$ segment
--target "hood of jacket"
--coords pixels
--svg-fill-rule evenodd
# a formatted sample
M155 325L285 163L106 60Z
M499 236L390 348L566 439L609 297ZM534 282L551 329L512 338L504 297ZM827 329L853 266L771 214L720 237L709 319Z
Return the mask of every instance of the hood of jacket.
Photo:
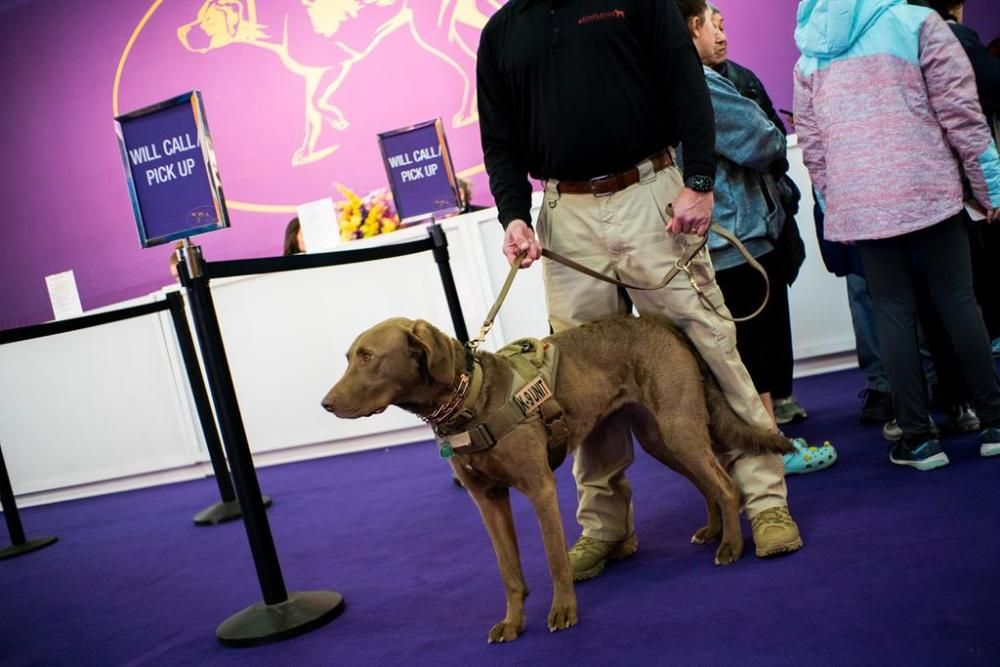
M838 56L848 50L884 12L897 5L905 5L907 0L801 0L797 12L797 26L795 32L795 41L801 53L806 56L821 58L830 58Z

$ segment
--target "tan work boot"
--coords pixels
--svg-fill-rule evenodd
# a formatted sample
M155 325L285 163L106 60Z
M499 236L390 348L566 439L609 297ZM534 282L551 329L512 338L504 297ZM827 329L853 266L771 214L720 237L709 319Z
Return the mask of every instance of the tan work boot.
M636 552L638 548L637 538L634 533L621 541L605 541L581 535L568 553L573 573L574 582L593 578L601 573L609 561L623 560Z
M751 523L755 545L755 549L757 557L766 557L795 551L801 548L803 544L798 528L786 505L765 510L751 519Z

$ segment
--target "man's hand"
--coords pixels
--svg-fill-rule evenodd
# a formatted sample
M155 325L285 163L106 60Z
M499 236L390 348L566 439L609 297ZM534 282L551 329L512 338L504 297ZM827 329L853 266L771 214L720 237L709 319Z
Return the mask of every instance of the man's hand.
M513 264L521 253L527 253L521 263L520 268L527 268L541 256L542 248L533 229L524 220L517 219L510 221L506 228L503 245L503 252L509 263Z
M987 209L986 214L986 221L989 223L1000 222L1000 208L993 208L991 209Z
M703 237L706 233L712 221L712 214L714 206L714 194L710 192L706 193L698 192L689 188L684 188L673 204L672 218L667 224L666 229L670 234L693 233Z

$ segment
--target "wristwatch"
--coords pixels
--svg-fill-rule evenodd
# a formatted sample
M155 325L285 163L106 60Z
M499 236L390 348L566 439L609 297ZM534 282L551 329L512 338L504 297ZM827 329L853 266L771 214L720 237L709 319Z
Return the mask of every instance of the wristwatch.
M684 183L686 187L695 191L703 193L708 193L713 191L714 187L714 180L712 177L701 175L693 175L685 178Z

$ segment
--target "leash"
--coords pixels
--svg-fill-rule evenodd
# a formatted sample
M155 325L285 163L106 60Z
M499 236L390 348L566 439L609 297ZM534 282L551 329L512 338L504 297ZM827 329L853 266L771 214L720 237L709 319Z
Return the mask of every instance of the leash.
M708 242L708 234L679 257L657 285L651 286L643 286L633 285L602 274L548 249L542 249L542 255L567 267L604 282L623 288L642 291L652 291L661 289L671 282L680 272L684 272L702 304L722 318L734 322L744 322L756 317L765 307L770 297L770 285L766 271L739 240L730 231L713 222L710 227L710 231L717 233L738 250L750 266L760 273L764 280L765 288L765 296L760 306L749 315L736 318L722 313L708 298L697 283L690 265L694 258ZM473 353L484 340L491 328L516 276L525 253L521 253L512 265L507 277L493 306L488 313L478 335L467 343L466 348L469 353Z

